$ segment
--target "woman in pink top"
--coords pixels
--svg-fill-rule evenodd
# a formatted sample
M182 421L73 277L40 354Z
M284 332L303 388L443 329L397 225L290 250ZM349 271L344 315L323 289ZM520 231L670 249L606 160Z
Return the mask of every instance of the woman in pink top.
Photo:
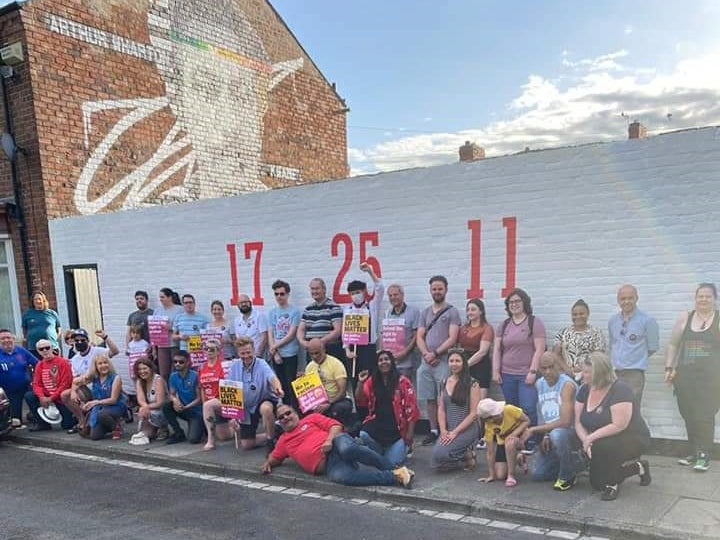
M542 321L533 315L530 296L523 290L516 287L505 299L506 311L509 317L498 326L495 337L493 355L493 381L501 385L506 403L520 407L530 419L530 425L537 425L537 392L535 386L540 358L546 347L545 329Z

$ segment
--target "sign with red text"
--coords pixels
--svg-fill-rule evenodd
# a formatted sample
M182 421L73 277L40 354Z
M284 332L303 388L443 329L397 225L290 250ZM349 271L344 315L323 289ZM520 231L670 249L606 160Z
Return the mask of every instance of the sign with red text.
M243 382L224 379L219 380L219 389L221 408L221 415L226 418L241 421L244 419L244 409L243 386Z
M200 335L189 337L187 341L188 345L188 352L189 352L193 369L199 370L204 366L207 361L207 354L205 347L210 339L216 339L221 343L219 353L222 357L222 331L216 328L201 330Z
M148 329L151 345L159 347L171 347L170 334L169 336L170 322L169 317L165 316L157 316L153 315L148 317Z
M387 318L382 320L381 332L382 346L383 349L391 352L396 355L404 350L406 342L405 329L405 321L401 318Z
M135 364L140 358L147 357L147 353L142 351L138 352L127 352L128 362L128 366L130 377L134 380L136 379L134 369Z
M366 308L361 308L349 307L344 310L342 328L342 339L343 345L367 345L370 340L370 311Z
M300 377L291 382L292 387L298 402L300 410L303 414L314 409L318 406L330 402L327 393L317 372L313 372Z

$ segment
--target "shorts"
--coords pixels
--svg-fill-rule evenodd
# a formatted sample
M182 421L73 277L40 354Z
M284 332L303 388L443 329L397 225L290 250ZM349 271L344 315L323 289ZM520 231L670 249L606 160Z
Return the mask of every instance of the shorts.
M419 400L437 400L442 382L448 378L449 372L447 359L444 355L440 361L434 368L423 361L417 372L417 381L418 385L417 394Z
M265 400L258 405L254 413L250 414L249 423L241 423L240 426L239 436L241 440L250 439L255 439L256 437L257 429L261 418L260 409L263 403L267 402L273 404L273 415L278 404L268 400Z
M163 428L168 426L168 422L162 410L153 410L150 412L149 423L156 428Z

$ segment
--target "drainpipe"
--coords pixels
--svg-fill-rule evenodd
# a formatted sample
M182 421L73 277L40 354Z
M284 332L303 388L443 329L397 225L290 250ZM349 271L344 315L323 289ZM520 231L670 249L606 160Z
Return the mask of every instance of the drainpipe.
M0 66L0 85L2 89L6 134L3 134L3 148L10 162L13 191L15 202L13 215L18 224L25 277L26 289L28 300L32 306L31 298L33 293L32 280L30 268L30 256L27 235L27 228L23 206L22 192L17 169L17 151L26 152L16 146L12 126L12 118L7 90L6 79L14 78L14 69L9 66Z

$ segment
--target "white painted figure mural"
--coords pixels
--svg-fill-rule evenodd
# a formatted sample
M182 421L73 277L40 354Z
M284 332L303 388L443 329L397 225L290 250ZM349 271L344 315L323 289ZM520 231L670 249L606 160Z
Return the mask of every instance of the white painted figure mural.
M153 0L147 13L151 45L141 43L53 15L48 17L47 26L52 31L96 45L153 62L165 84L165 95L150 98L86 101L82 107L85 147L91 152L77 183L74 198L76 209L83 214L93 214L101 211L119 197L124 197L121 208L131 208L159 202L213 197L267 189L260 179L262 169L269 170L261 163L264 118L270 93L283 79L303 67L303 58L271 64L259 36L242 13L237 0L215 0L211 3L192 0ZM169 105L176 120L150 158L99 196L90 201L93 180L109 153L129 130ZM123 113L95 147L90 149L91 135L98 136L93 130L93 115L109 111ZM165 183L179 173L183 175L183 184L163 189Z

